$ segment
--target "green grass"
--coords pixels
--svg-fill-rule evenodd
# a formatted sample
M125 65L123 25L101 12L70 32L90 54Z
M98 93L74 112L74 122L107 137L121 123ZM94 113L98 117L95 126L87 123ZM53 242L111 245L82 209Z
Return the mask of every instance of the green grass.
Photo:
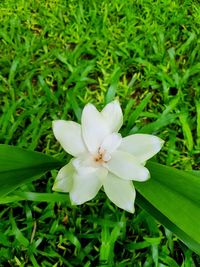
M114 97L118 97L124 112L124 125L121 131L123 135L138 132L157 134L167 142L158 157L159 162L182 169L199 169L200 135L200 85L199 81L200 69L200 2L191 0L181 1L176 0L150 1L93 0L45 1L5 0L0 2L0 143L15 145L53 155L61 159L69 159L52 135L51 122L56 119L69 119L80 121L81 111L86 103L91 102L101 108ZM136 207L136 213L131 215L115 207L101 191L94 200L83 205L72 208L67 204L25 201L18 201L0 207L0 266L32 266L36 267L87 266L96 266L177 267L200 266L200 258L189 250L171 233L157 222L148 214ZM53 171L32 184L24 185L22 189L35 192L51 192L52 185L57 172Z

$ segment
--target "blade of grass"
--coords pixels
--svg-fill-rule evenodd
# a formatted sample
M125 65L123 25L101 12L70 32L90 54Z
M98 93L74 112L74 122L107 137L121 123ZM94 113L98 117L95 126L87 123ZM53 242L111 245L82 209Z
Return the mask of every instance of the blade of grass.
M24 192L16 191L11 194L13 195L8 195L0 198L0 204L6 204L18 201L29 200L27 201L44 202L66 202L67 207L68 206L71 206L68 194L54 193L46 193L28 192Z
M107 104L113 100L115 96L118 85L118 82L121 74L121 70L119 66L116 66L111 77L110 85L108 89L107 93L105 97L105 100L106 104Z
M193 148L193 138L191 130L189 123L189 115L187 110L186 109L182 109L180 113L179 118L182 128L185 139L186 145L188 150L191 151Z

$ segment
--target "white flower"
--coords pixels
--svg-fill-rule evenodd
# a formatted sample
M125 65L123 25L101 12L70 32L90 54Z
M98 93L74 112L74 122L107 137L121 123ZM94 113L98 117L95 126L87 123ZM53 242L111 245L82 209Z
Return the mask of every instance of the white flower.
M142 182L147 180L150 176L148 169L144 167L145 162L154 155L159 152L164 142L159 138L155 136L146 134L136 134L128 136L124 138L118 132L122 125L123 121L122 111L118 101L116 100L105 106L101 113L91 104L87 104L82 111L81 125L72 121L57 120L53 122L53 131L56 138L67 153L71 154L74 158L58 172L53 188L53 190L63 192L69 192L70 198L72 203L78 205L90 200L95 197L102 185L109 199L119 207L125 210L134 213L135 190L132 181L133 180Z

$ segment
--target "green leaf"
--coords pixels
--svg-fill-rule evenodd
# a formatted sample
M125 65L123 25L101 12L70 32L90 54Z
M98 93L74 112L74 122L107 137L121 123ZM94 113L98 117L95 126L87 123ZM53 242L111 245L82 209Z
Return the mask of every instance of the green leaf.
M0 197L0 204L6 204L19 201L25 200L39 202L49 202L47 203L54 202L65 202L66 205L71 207L71 203L68 194L58 193L44 193L30 192L26 192L16 191L9 195L2 197Z
M196 106L197 118L197 147L200 148L200 102L196 100L195 102Z
M145 97L146 98L142 99L140 103L131 114L128 119L127 126L128 129L134 125L137 119L140 115L141 113L147 105L149 102L153 94L152 93L148 93Z
M145 125L140 129L135 132L139 133L143 133L148 134L154 133L161 129L174 122L177 117L177 115L175 114L166 114L168 115L162 114L157 120ZM130 131L130 135L131 134L135 133L134 128Z
M115 96L118 85L118 82L121 74L121 70L119 66L116 66L111 77L111 80L110 85L106 94L105 101L106 99L106 104L107 104L113 100Z
M186 108L182 108L181 111L180 116L179 114L179 119L182 126L183 134L185 138L186 145L188 150L191 151L193 149L193 145L194 145L192 132L191 127L189 123L190 119L189 117L189 113L187 109Z
M137 197L137 204L142 207L169 229L173 232L187 245L198 254L200 254L200 229L199 225L200 219L200 181L199 177L191 173L182 171L153 162L149 162L147 165L151 174L151 179L145 183L133 182L138 192Z
M20 148L12 146L0 144L0 195L1 197L5 195L14 190L21 185L31 180L36 179L44 173L52 169L62 166L62 163L50 156L48 156L42 153L30 151Z

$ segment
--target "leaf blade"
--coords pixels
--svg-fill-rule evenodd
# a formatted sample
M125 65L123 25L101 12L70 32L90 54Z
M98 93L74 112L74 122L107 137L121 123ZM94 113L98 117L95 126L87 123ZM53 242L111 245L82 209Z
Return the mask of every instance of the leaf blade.
M0 195L3 196L14 190L21 185L31 180L34 180L47 171L62 166L62 163L52 157L39 152L30 151L17 147L1 144L0 147Z
M178 236L190 247L200 255L200 230L199 226L200 216L200 197L198 193L200 189L200 179L195 175L185 172L153 162L149 162L147 165L150 171L152 178L145 183L141 183L135 182L134 184L138 192L140 197L138 200L138 204L142 206L163 224Z

